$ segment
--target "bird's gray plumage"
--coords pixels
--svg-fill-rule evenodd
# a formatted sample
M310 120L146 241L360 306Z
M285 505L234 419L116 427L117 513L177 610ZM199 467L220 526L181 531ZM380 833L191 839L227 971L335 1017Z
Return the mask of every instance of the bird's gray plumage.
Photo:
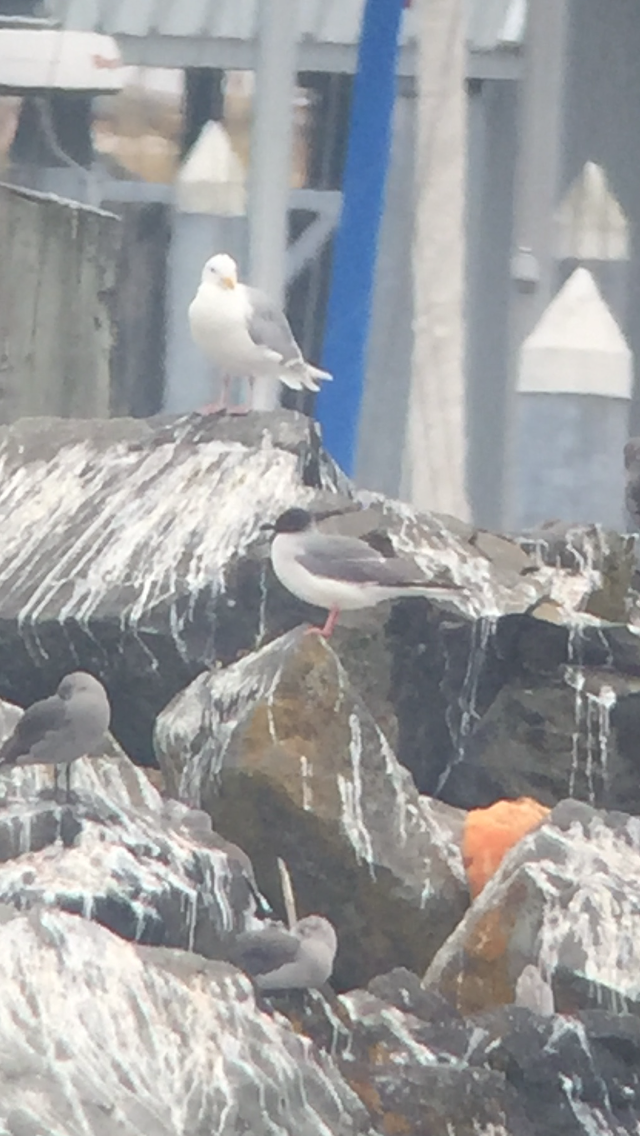
M101 743L109 727L110 707L106 691L98 680L84 672L75 672L62 680L55 695L29 706L11 734L0 749L0 765L49 764L63 764L71 762L90 752Z
M299 951L299 940L284 927L272 926L256 931L244 932L238 936L235 946L234 957L253 976L261 975L296 958Z
M334 580L343 580L350 583L363 584L371 583L391 587L426 587L430 584L421 573L418 567L410 561L397 557L388 558L364 542L355 538L309 531L305 533L304 548L296 557L301 565L315 575Z
M332 376L306 362L295 339L285 314L261 290L245 285L245 291L250 307L247 324L248 333L255 344L273 351L280 357L282 364L282 380L293 389L308 389L316 391L320 389L315 378L330 379Z
M298 921L290 931L282 926L268 926L258 931L245 932L237 936L232 954L232 961L253 977L257 986L263 990L316 988L323 985L330 977L337 948L337 938L332 923L320 916L312 915Z
M244 286L251 306L247 326L249 334L254 343L268 348L278 353L285 364L295 361L302 361L302 354L295 340L287 319L282 310L275 306L263 292L250 286Z

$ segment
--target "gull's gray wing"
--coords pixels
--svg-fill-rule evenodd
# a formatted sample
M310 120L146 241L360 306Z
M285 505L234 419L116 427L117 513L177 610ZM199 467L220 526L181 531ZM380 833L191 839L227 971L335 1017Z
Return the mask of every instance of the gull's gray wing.
M352 537L315 533L305 534L304 547L295 557L305 568L317 575L325 578L359 584L378 584L390 587L404 587L429 586L429 582L411 562L398 557L385 557L364 542Z
M299 953L300 944L299 939L284 928L276 927L267 927L258 931L250 931L239 934L234 942L230 960L253 976L270 972L295 959Z
M13 732L0 749L0 764L13 764L21 757L29 754L31 750L53 732L63 729L69 725L68 705L56 695L49 698L35 703L27 709L16 725Z
M283 312L260 290L246 286L246 290L250 306L250 313L247 326L248 333L256 345L263 346L279 354L284 364L295 362L302 360L301 352L295 340L287 319Z

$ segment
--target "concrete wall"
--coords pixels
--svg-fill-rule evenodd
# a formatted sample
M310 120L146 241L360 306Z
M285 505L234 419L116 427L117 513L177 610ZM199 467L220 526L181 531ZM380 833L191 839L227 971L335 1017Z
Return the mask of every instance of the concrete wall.
M121 223L112 214L28 191L0 185L0 422L7 423L24 416L55 415L66 417L109 417L109 359L113 341L112 304Z

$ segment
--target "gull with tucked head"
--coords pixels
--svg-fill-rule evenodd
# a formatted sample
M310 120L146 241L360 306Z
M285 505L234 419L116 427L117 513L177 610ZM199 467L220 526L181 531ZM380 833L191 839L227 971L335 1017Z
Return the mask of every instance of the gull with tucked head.
M329 380L332 376L305 361L284 313L263 292L239 282L236 263L229 254L221 253L210 258L204 266L200 285L189 309L189 321L193 340L211 362L219 368L222 375L223 393L220 405L204 407L205 414L227 409L229 383L232 378L248 378L254 400L256 381L277 379L292 389L318 391L318 380Z
M231 960L253 978L258 988L262 990L311 989L321 987L331 976L337 948L337 937L333 925L323 916L311 915L297 921L290 931L282 925L267 926L258 931L242 932L235 940Z
M316 528L311 514L306 509L294 507L287 510L273 523L266 523L260 528L276 532L271 547L271 561L275 574L286 589L302 601L330 610L323 628L310 627L308 632L330 637L341 610L358 610L374 606L386 600L415 595L449 598L462 591L456 584L443 584L425 578L416 564L399 556L386 557L363 540L347 536L324 533Z

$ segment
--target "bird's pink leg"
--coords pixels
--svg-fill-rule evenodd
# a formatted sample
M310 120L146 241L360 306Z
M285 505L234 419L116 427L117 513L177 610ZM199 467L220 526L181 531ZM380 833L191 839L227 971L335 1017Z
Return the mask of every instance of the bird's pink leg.
M205 416L222 413L229 413L228 403L230 382L230 376L224 375L221 381L221 397L218 402L207 404L198 410L199 414Z
M305 634L315 634L327 639L331 636L340 613L339 608L331 607L324 626L320 628L313 626L306 629Z
M253 392L255 380L254 377L249 377L248 381L250 390L249 400L248 404L239 405L229 409L227 413L239 416L248 414L253 407Z

